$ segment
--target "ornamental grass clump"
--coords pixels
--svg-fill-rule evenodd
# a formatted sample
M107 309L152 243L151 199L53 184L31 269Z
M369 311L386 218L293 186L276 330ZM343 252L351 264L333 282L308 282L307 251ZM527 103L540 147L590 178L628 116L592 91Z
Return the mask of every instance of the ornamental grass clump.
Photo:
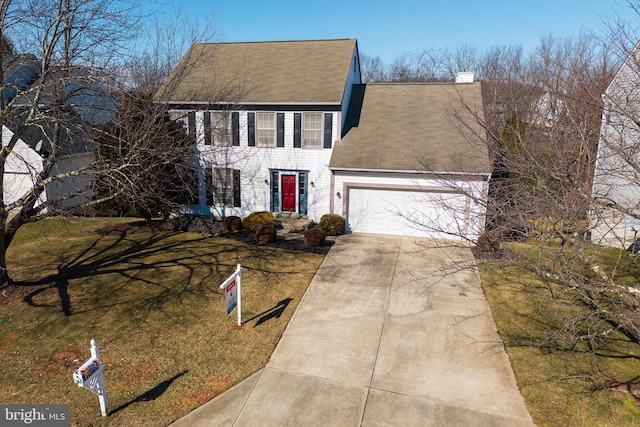
M242 221L240 217L236 216L229 216L224 218L222 226L223 230L224 233L235 232L242 230Z
M254 234L260 230L262 226L272 226L275 230L276 224L276 219L272 212L262 211L260 212L254 212L250 214L242 220L242 227L249 233Z

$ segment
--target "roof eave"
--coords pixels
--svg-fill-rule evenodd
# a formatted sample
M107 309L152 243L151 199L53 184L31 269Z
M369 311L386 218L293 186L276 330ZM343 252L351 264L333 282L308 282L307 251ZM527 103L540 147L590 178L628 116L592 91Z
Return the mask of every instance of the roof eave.
M490 177L492 172L475 172L453 171L437 171L419 170L397 169L385 169L363 168L357 168L329 166L329 169L334 172L345 172L388 173L397 173L421 175L442 175L465 176Z
M251 106L274 105L290 106L301 105L331 105L340 106L342 102L332 101L323 101L301 102L248 102L244 101L240 102L228 101L185 101L171 100L166 103L171 104L182 104L205 105L213 105L217 104L224 105L238 105Z

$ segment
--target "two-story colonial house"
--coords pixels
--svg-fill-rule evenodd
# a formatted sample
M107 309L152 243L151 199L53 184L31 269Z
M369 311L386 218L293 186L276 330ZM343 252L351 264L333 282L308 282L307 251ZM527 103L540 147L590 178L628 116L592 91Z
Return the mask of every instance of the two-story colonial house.
M484 230L484 199L490 171L490 164L486 147L479 138L482 132L474 112L482 113L482 100L479 83L362 85L357 41L353 39L197 44L192 47L156 95L156 102L168 102L171 117L182 122L197 145L196 163L199 171L199 203L188 207L191 213L242 217L254 211L296 212L318 221L323 214L336 213L347 218L347 231L356 231L420 236L473 238Z

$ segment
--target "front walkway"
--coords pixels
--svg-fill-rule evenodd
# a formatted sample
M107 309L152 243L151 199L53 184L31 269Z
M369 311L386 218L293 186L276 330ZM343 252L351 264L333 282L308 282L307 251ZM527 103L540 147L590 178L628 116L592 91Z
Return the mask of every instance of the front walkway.
M404 426L533 426L483 294L471 254L468 248L436 247L433 241L381 235L353 234L339 237L318 271L266 367L249 378L176 422L172 426Z

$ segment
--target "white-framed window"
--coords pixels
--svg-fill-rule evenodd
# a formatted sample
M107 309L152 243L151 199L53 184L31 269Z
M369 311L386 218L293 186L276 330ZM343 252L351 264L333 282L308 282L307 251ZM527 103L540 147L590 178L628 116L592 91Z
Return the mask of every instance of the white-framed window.
M233 200L233 184L232 169L224 168L214 168L213 184L214 186L214 202L217 204L227 206L232 206Z
M183 110L169 110L169 113L168 111L170 121L172 121L181 124L186 124L187 115L187 111Z
M207 191L207 198L206 205L211 205L231 207L240 207L240 171L229 168L219 168L213 167L207 171L206 181Z
M271 112L258 112L256 115L256 146L261 147L276 147L276 128L275 113Z
M213 112L205 112L205 145L226 146L232 145L231 113L224 111L215 111Z
M169 110L168 113L170 121L174 122L177 126L182 128L191 141L195 143L196 141L196 115L195 111L183 110Z
M302 148L323 148L323 114L320 112L308 112L303 114L303 129Z
M170 121L175 123L178 126L183 128L188 135L188 114L189 112L185 110L169 110L168 113Z

